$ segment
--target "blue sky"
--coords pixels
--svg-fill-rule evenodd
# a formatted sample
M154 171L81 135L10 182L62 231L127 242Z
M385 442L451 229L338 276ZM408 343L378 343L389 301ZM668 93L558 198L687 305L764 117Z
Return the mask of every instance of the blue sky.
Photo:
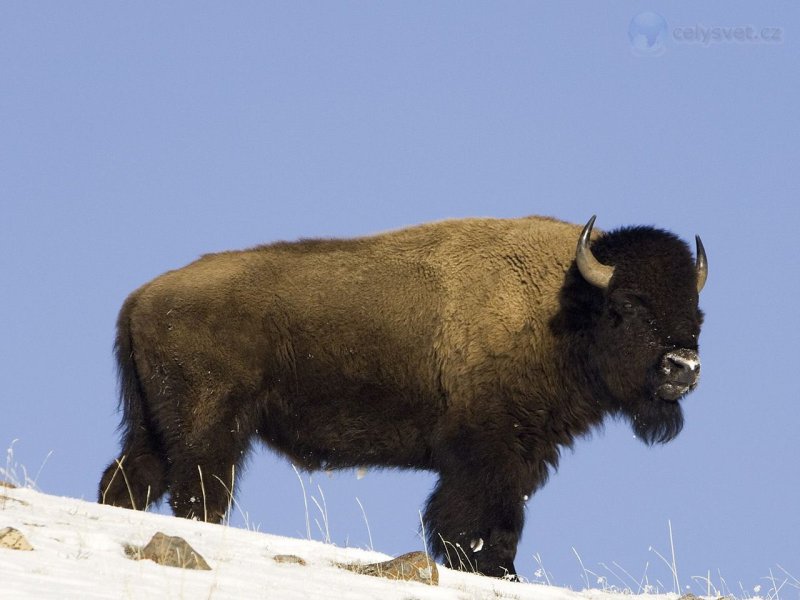
M573 547L586 567L619 583L600 563L621 565L634 576L672 588L671 577L654 551L669 553L668 522L672 525L681 584L707 574L733 591L750 590L779 565L800 578L797 351L800 335L797 237L800 145L800 5L791 2L755 3L706 2L699 6L655 2L333 3L3 3L0 7L0 268L0 445L14 444L14 457L34 474L51 450L37 482L41 490L93 500L101 471L117 452L116 390L111 352L115 315L128 292L159 274L209 252L298 237L361 235L445 217L551 215L581 223L596 212L601 229L628 224L658 224L689 240L699 232L709 254L710 276L700 302L708 317L701 337L702 383L685 402L687 427L671 445L649 449L634 439L629 427L613 423L564 454L560 470L531 502L516 565L522 575L535 580L536 553L555 582L580 587L582 574ZM325 496L333 542L361 546L369 543L357 497L365 507L375 548L394 554L418 548L418 512L435 479L423 473L371 472L363 479L346 472L315 475L305 487ZM305 534L302 488L287 462L261 450L250 463L238 500L250 523L275 534ZM638 53L628 36L630 21L644 11L662 16L661 52ZM750 26L770 39L728 40L723 32ZM704 42L685 38L717 27L721 39Z

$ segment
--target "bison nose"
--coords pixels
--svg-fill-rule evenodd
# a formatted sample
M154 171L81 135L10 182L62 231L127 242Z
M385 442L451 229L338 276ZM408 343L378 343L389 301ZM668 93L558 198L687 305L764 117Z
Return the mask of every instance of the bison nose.
M699 375L700 367L700 361L698 356L694 351L686 349L682 349L669 352L665 355L662 364L662 369L667 380L672 384L689 387L696 383Z

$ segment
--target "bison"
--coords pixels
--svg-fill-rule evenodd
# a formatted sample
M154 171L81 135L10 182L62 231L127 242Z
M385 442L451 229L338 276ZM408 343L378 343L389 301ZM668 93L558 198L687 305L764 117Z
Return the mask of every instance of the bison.
M470 219L443 221L357 239L281 242L246 250L206 255L186 267L163 274L129 295L119 315L115 349L121 387L122 452L103 473L98 497L102 503L140 509L168 494L174 514L218 523L226 513L235 487L235 473L257 438L306 470L375 466L434 471L440 476L423 513L430 550L451 564L493 576L515 576L515 553L523 527L525 502L557 466L560 451L609 416L627 417L638 437L648 444L669 442L684 424L680 399L696 387L699 375L698 338L703 317L697 299L707 277L707 261L700 238L696 238L696 260L685 243L668 231L649 227L628 227L592 235L593 218L583 227L540 216L515 219Z

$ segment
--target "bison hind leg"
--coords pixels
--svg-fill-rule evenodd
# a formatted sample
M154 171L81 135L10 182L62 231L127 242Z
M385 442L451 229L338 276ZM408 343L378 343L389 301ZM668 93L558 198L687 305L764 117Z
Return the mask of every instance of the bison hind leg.
M193 460L183 456L171 469L169 486L170 494L169 502L175 516L215 523L221 522L233 504L237 480L240 476L241 462L231 457L228 461L196 456Z
M151 504L158 502L167 490L166 471L164 461L155 454L148 452L138 454L123 454L112 462L104 471L99 487L99 501L104 504L133 509L144 510Z
M249 428L232 426L226 427L224 418L210 431L205 432L202 436L188 435L167 450L171 462L168 476L169 502L175 516L217 523L222 521L233 505L237 484L241 477L245 461L250 449L252 436Z

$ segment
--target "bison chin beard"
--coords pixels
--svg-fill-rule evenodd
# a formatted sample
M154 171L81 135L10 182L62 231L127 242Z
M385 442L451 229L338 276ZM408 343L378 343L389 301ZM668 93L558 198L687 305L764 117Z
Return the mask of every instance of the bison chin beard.
M633 410L623 409L630 421L635 434L647 444L652 445L656 443L666 443L674 439L681 432L684 422L683 412L679 403L666 401L656 398L651 398L642 402L638 402Z

